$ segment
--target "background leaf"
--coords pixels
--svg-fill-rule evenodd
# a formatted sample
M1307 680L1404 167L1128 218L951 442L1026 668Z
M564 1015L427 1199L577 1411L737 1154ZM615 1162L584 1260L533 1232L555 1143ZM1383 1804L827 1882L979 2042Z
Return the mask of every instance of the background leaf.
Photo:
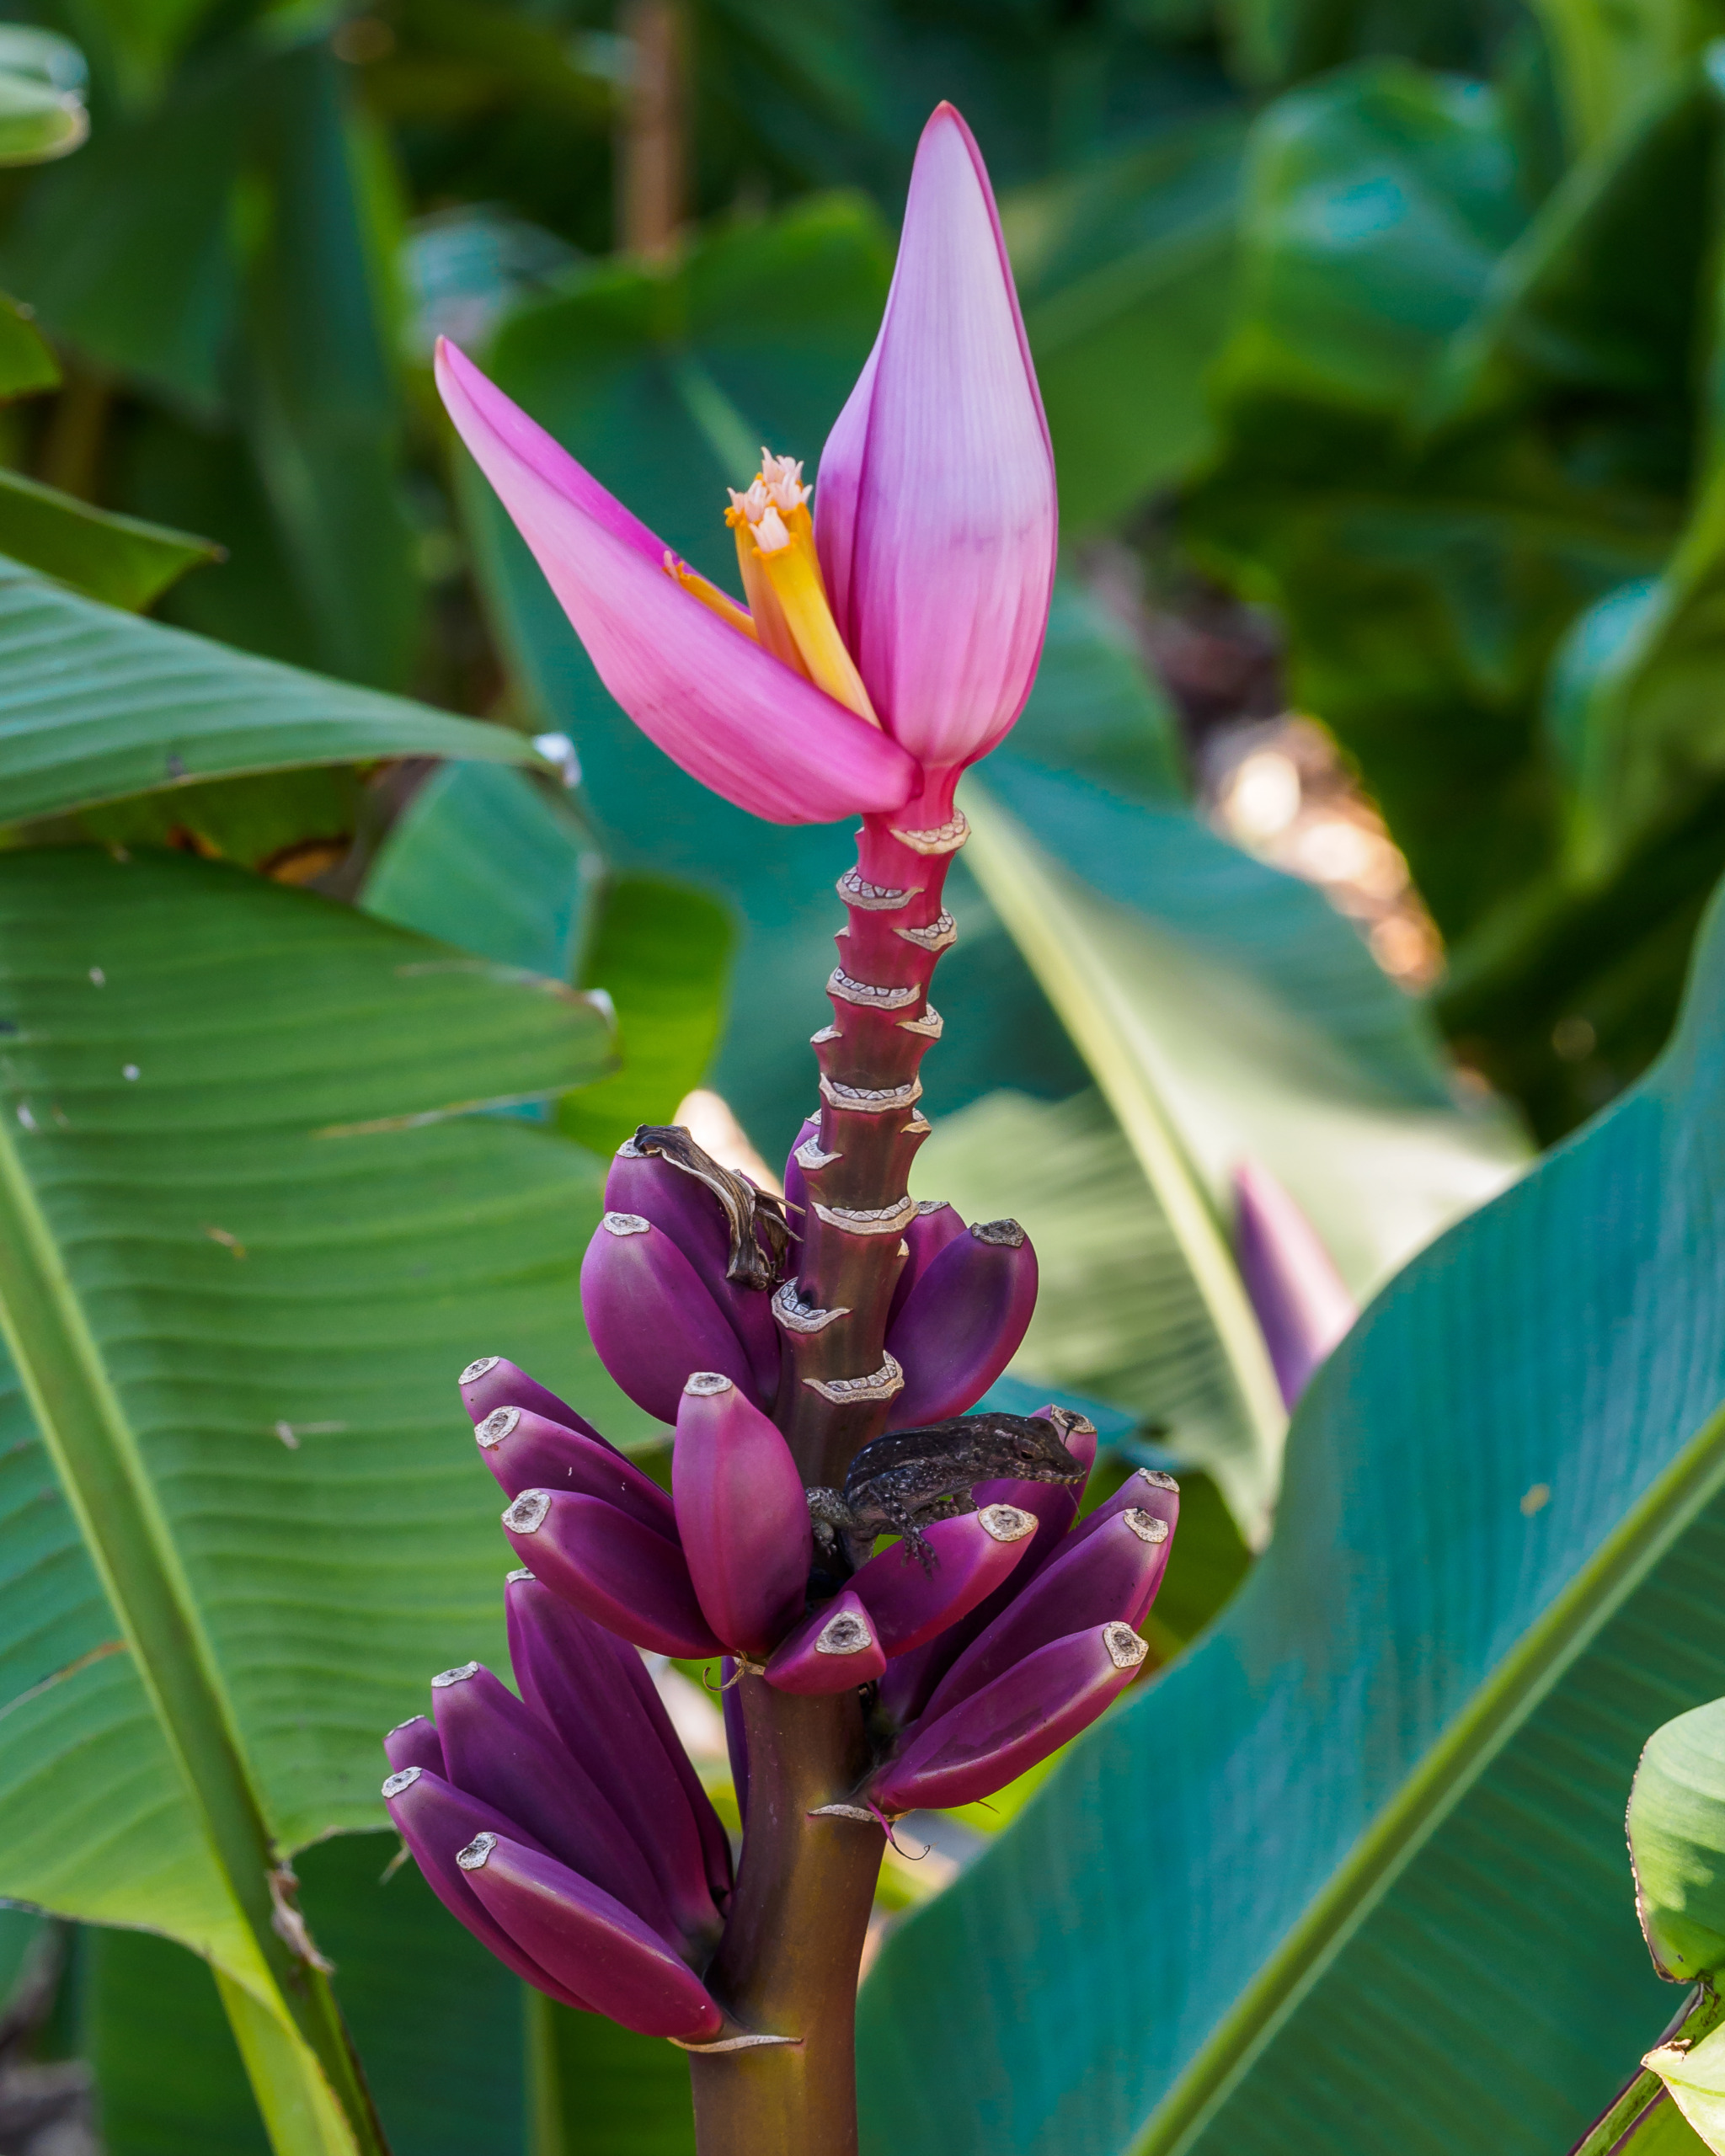
M133 610L147 607L189 568L215 558L220 551L212 543L163 526L101 510L14 472L0 471L0 553L111 606Z
M318 900L195 861L83 852L14 854L0 862L0 954L7 1017L5 1267L8 1333L50 1424L52 1474L19 1401L5 1465L21 1502L8 1513L4 1893L93 1920L152 1926L190 1942L276 2013L256 1944L270 1913L237 1849L235 1805L256 1804L261 1832L286 1849L378 1818L374 1746L454 1645L497 1653L496 1543L446 1383L430 1377L451 1331L494 1327L554 1383L574 1384L622 1436L641 1426L571 1326L574 1267L599 1198L597 1166L571 1145L504 1121L444 1121L451 1108L563 1089L605 1067L605 1027L582 1000ZM203 1702L169 1636L176 1625L195 1639L221 1686ZM363 1661L349 1651L356 1612L371 1605ZM232 1790L206 1755L216 1741L230 1748Z
M93 603L0 559L0 818L9 823L46 816L192 779L286 766L409 755L448 755L508 762L529 761L531 745L517 734L298 672Z

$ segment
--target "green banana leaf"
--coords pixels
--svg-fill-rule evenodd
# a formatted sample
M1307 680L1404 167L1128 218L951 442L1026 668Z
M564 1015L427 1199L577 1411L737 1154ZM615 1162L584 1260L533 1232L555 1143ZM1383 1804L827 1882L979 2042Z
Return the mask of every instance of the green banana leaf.
M8 399L39 393L58 387L61 378L61 370L51 346L34 323L31 312L8 296L0 294L0 397Z
M643 1123L670 1123L681 1102L706 1077L724 1022L734 927L727 909L700 893L639 875L614 878L606 887L579 976L584 987L606 994L617 1015L619 1071L558 1103L556 1119L564 1135L607 1157Z
M1445 937L1454 942L1557 857L1561 813L1539 719L1550 654L1578 613L1617 584L1659 568L1679 508L1649 484L1645 438L1656 422L1670 444L1684 425L1651 390L1627 416L1610 405L1596 460L1576 467L1562 407L1527 416L1501 399L1430 432L1455 344L1495 305L1496 281L1527 216L1526 180L1499 98L1489 88L1382 62L1350 68L1277 100L1258 120L1249 147L1236 325L1216 370L1222 452L1187 506L1189 535L1237 584L1277 605L1289 628L1291 696L1336 731L1381 808ZM1638 264L1621 249L1593 269L1594 288L1640 287Z
M1069 541L1109 525L1157 488L1184 476L1211 446L1204 376L1225 335L1231 291L1243 125L1235 115L1210 114L1158 132L1149 142L1017 190L1002 203L1002 216L1055 450L1063 532Z
M978 771L975 864L1103 1087L1143 1082L1153 1086L1213 1208L1228 1210L1232 1167L1247 1154L1268 1166L1310 1215L1355 1294L1366 1296L1435 1232L1495 1193L1528 1157L1525 1140L1500 1103L1468 1103L1452 1091L1429 1013L1381 973L1355 927L1336 915L1318 892L1224 843L1189 814L1113 800L1076 775L1049 771L1009 751ZM1135 1075L1110 1078L1100 1027L1123 1038ZM1026 895L1033 883L1044 905L1040 919Z
M13 472L0 469L0 554L69 585L89 597L130 611L147 607L190 568L216 558L221 551L213 542L136 518L101 509Z
M36 177L0 246L8 288L31 304L45 328L92 361L156 392L206 423L222 414L238 318L240 275L232 243L232 199L257 103L258 55L248 51L222 55L191 68L168 97L131 117L106 124L81 155Z
M1600 5L1598 0L1535 0L1551 51L1568 139L1578 152L1604 147L1626 131L1662 94L1672 76L1717 28L1706 8L1668 4L1668 0L1634 0L1624 6Z
M1010 1215L1027 1229L1036 1252L1039 1282L1034 1315L1012 1367L1013 1375L1130 1409L1183 1461L1201 1462L1223 1482L1233 1508L1260 1542L1266 1530L1284 1421L1276 1398L1263 1396L1263 1345L1247 1335L1251 1360L1244 1382L1182 1240L1146 1183L1142 1169L1105 1101L1092 1092L1052 1103L1003 1089L941 1121L919 1155L913 1179L917 1194L946 1198L969 1219Z
M1275 1543L1217 1626L1188 1657L1079 1743L1017 1823L952 1890L891 1940L862 1995L862 2081L871 2150L1154 2155L1175 2150L1493 2151L1539 2156L1567 2145L1609 2100L1636 2042L1653 2043L1671 2012L1637 1930L1622 1838L1622 1801L1646 1729L1725 1689L1725 1626L1715 1586L1725 1545L1725 926L1717 905L1700 944L1683 1027L1656 1070L1591 1128L1418 1257L1387 1289L1316 1381L1294 1422Z
M203 778L289 766L409 755L444 755L510 764L535 760L530 743L510 729L453 717L430 707L310 675L94 603L0 558L0 824L20 823Z
M528 2087L532 2109L526 2156L695 2156L696 2145L687 2064L682 2054L660 2041L638 2036L600 2017L573 2013L534 1992L525 1999L529 2029Z
M354 1834L319 1844L298 1860L302 1903L321 1948L335 1965L334 1983L392 2144L402 2156L522 2156L526 2122L524 1987L441 1908L413 1864L394 1862L399 1845L394 1835ZM144 1933L88 1929L80 1934L73 2037L97 2073L106 2156L268 2156L270 2144L209 1969L182 1946Z
M388 283L398 234L385 214L386 194L366 170L380 162L376 147L361 141L343 77L348 72L323 40L278 58L260 79L255 123L268 150L264 242L248 266L243 414L249 445L313 638L312 662L332 673L382 689L404 688L416 658L423 595L399 475L403 424Z
M603 992L617 1019L618 1070L559 1102L555 1119L564 1135L606 1156L642 1123L669 1123L680 1101L705 1077L722 1023L732 930L726 910L704 894L640 875L611 875L592 835L571 806L511 769L453 764L434 776L396 823L368 876L362 901L369 911L486 957Z
M571 980L581 948L589 941L606 863L593 838L569 803L508 766L451 762L432 774L395 820L368 870L362 899L366 910L386 921L553 979Z
M8 1380L0 1649L0 1803L9 1822L0 1894L87 1920L163 1930L210 1958L281 2148L344 2147L292 2112L328 2106L294 2029L317 2040L318 1981L287 1972L264 1872L275 1854L378 1819L376 1734L416 1708L430 1670L500 1646L499 1558L486 1479L462 1437L447 1364L489 1348L518 1355L627 1439L644 1422L609 1383L572 1319L579 1253L600 1203L598 1165L566 1143L510 1121L448 1118L478 1104L562 1092L605 1070L609 1028L585 1000L302 894L184 857L89 851L15 853L0 861L0 1305L29 1400Z

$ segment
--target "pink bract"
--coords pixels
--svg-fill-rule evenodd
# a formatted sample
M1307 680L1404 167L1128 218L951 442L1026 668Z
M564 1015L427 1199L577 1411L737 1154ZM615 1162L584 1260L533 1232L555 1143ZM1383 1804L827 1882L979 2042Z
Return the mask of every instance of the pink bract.
M943 104L926 126L915 163L895 273L875 347L823 451L815 499L815 541L833 615L882 722L879 728L802 676L665 574L663 542L445 339L437 349L437 385L457 430L526 540L613 697L663 750L707 787L765 820L794 824L901 810L918 826L943 819L958 772L998 742L1024 706L1040 654L1055 565L1056 515L1053 456L991 189L979 150L960 115Z

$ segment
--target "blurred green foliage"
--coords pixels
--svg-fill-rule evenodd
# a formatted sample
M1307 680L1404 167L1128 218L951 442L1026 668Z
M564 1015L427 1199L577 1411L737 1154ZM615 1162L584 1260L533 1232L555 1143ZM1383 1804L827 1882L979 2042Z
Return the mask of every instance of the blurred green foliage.
M875 331L916 136L937 98L960 104L990 158L1055 442L1067 553L1036 696L990 777L1021 873L1054 878L1095 970L1162 1048L1136 1075L1219 1214L1242 1143L1284 1172L1363 1291L1514 1157L1503 1121L1455 1099L1439 1029L1550 1139L1616 1094L1664 1041L1706 896L1725 865L1725 15L1688 0L681 0L683 232L661 259L621 253L634 18L606 0L18 0L0 33L0 233L1 553L0 845L71 841L221 855L510 966L609 992L624 1067L556 1104L511 1109L596 1152L712 1075L771 1159L801 1118L844 834L759 828L675 771L611 706L512 531L451 447L429 385L432 339L450 333L691 562L727 579L731 550L715 510L762 441L813 459ZM927 1167L1029 1219L1045 1262L1039 1375L1095 1390L1193 1456L1242 1443L1189 1257L1141 1182L1097 1038L962 863L951 886L962 940L942 969L941 1134ZM674 2054L521 1996L405 1876L375 1888L389 1850L366 1837L306 1854L307 1903L403 2152L685 2148L686 2084ZM1171 621L1225 589L1274 621L1289 701L1324 722L1386 819L1449 946L1446 978L1422 1003L1392 988L1322 899L1225 845L1194 812L1204 728L1146 670L1156 623L1114 605L1123 557ZM88 1934L72 1961L53 2039L94 2060L114 2151L262 2147L261 2129L205 1972L165 1940ZM1199 1478L1157 1642L1171 1653L1204 1630L1248 1561L1211 1481Z

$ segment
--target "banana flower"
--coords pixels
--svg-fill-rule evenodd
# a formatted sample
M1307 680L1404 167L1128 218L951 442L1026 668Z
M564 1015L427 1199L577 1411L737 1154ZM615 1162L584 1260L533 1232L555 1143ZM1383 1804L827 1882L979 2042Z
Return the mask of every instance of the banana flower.
M761 472L729 507L746 605L740 605L686 565L446 339L436 354L437 384L457 429L521 532L612 696L665 752L708 788L765 820L793 825L874 812L921 830L948 823L958 773L996 744L1017 718L1033 680L1046 623L1056 549L1055 479L1048 432L987 173L968 126L944 104L926 126L915 163L896 267L874 348L820 455L817 488L804 485L801 463L763 451Z

